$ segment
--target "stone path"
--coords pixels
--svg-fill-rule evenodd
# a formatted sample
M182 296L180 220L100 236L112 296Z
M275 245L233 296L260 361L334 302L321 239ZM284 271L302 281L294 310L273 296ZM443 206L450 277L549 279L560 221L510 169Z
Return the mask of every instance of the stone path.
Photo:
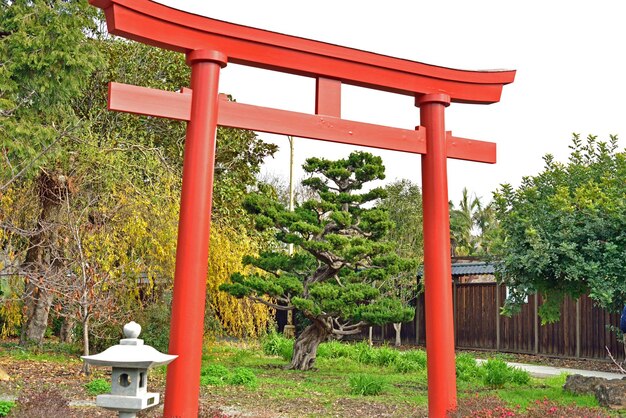
M571 375L578 374L584 376L604 378L610 380L620 380L626 377L624 374L599 371L555 367L549 366L535 365L512 362L507 362L508 365L528 371L531 376L544 378L546 377L557 376L564 373ZM477 359L477 363L482 363L487 360Z

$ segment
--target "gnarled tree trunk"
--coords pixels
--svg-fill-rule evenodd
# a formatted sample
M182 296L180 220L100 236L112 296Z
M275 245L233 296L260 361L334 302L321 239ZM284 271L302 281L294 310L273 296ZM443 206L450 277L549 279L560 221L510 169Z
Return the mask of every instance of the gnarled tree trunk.
M322 323L315 321L304 330L297 338L294 344L293 356L290 364L286 369L299 370L310 370L313 366L316 359L316 355L319 344L327 340L332 331Z

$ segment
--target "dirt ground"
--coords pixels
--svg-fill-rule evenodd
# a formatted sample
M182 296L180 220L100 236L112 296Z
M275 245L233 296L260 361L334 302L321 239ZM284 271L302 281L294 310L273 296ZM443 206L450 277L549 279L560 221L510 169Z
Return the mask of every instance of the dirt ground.
M0 381L0 399L21 396L31 408L11 416L24 417L42 417L49 418L61 416L65 418L92 417L117 417L116 413L103 410L94 406L94 397L88 394L83 385L89 380L81 372L82 362L58 363L15 359L0 355L0 366L12 377L7 381ZM208 388L203 388L201 398L201 416L214 418L233 417L255 417L260 418L312 416L326 414L332 409L333 415L339 417L414 417L425 416L425 411L412 409L409 405L385 405L364 400L342 399L330 407L315 404L311 399L292 400L278 403L274 400L270 403L254 393L234 387L228 395L214 393ZM616 372L616 367L609 361L570 359L560 359L538 356L516 355L507 355L506 360L526 363L543 364L552 366ZM150 376L149 386L151 390L161 392L162 401L165 382L163 375L155 374ZM140 417L154 417L161 416L162 410L156 409L139 414ZM95 377L108 378L107 372L101 370L95 370ZM484 356L489 353L477 353L476 356Z
M94 403L95 397L88 394L83 385L90 380L81 373L81 363L73 362L64 364L52 362L21 360L0 356L0 365L11 377L9 381L0 381L0 399L12 399L19 396L26 401L29 408L9 416L23 418L50 418L54 417L73 418L85 418L89 417L108 418L117 417L117 413L96 408ZM242 417L271 418L281 417L328 416L328 409L333 411L332 416L341 417L351 416L358 417L426 417L426 410L417 410L409 405L388 405L372 402L349 399L339 400L329 408L316 404L312 399L288 400L284 402L266 401L255 393L236 387L231 387L227 395L212 392L210 388L202 388L200 403L201 407L200 416L213 418ZM138 417L162 417L162 405L164 394L165 381L163 376L154 374L149 377L149 390L161 393L161 406L152 410L139 413ZM105 371L95 370L94 376L108 379L109 375ZM62 398L66 402L58 402Z

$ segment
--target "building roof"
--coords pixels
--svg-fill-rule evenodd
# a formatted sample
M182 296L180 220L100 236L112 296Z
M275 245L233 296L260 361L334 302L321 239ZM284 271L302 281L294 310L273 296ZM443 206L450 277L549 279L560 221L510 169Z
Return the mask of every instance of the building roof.
M493 274L495 273L495 265L491 263L485 262L468 262L464 263L451 263L451 270L452 276L484 275ZM423 267L421 267L417 274L419 278L423 275Z
M475 275L494 274L495 272L495 267L493 264L485 262L473 262L471 263L456 263L452 264L452 275L455 276Z

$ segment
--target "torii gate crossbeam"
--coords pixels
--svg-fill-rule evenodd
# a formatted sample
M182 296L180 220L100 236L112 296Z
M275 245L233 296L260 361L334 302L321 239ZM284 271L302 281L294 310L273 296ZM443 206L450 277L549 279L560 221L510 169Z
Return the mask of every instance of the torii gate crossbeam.
M444 110L451 102L485 104L499 102L503 85L514 81L515 71L466 71L434 66L224 22L180 11L146 0L90 0L91 4L104 9L110 33L152 45L185 53L191 69L191 88L177 93L111 83L109 93L109 109L114 110L187 121L176 266L169 352L180 356L168 368L164 416L169 417L197 417L212 193L216 126L221 125L344 143L422 154L422 184L424 207L424 257L429 400L429 417L445 417L447 412L456 409L456 386L452 308L447 175L447 157L490 163L495 163L495 144L455 137L445 131ZM220 69L229 62L316 78L317 83L315 115L273 109L231 102L219 97L218 90ZM341 84L348 84L413 96L420 111L420 125L414 131L345 120L340 117Z

